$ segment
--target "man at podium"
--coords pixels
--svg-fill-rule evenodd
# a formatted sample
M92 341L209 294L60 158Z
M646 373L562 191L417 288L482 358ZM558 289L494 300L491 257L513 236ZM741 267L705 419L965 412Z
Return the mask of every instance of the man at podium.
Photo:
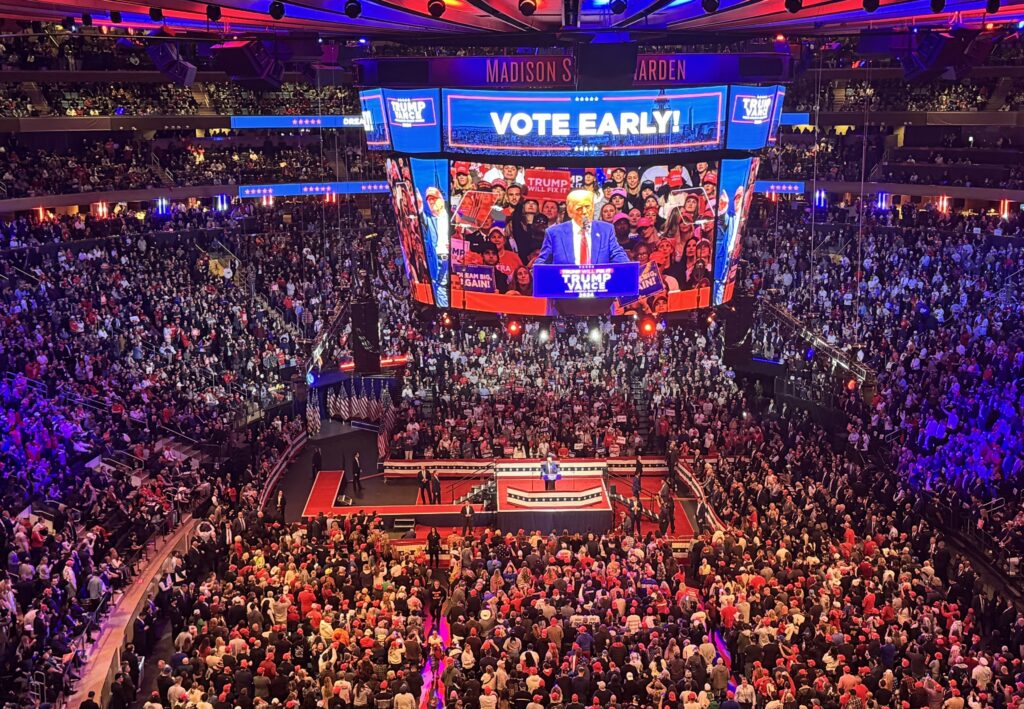
M558 463L554 460L553 455L549 454L547 459L541 465L541 476L545 485L545 491L555 491L555 482L561 478Z

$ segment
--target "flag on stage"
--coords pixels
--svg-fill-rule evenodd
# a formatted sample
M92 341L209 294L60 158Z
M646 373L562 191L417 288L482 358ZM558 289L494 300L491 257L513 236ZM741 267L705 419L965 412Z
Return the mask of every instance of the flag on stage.
M351 419L351 402L347 388L343 384L339 393L338 402L339 419L343 421L347 421Z
M319 432L321 428L321 417L319 407L319 403L315 392L310 392L311 394L308 400L306 413L307 423L307 432L310 437L315 437Z
M329 416L336 419L338 415L338 398L336 390L332 390L328 393L327 400L327 408Z

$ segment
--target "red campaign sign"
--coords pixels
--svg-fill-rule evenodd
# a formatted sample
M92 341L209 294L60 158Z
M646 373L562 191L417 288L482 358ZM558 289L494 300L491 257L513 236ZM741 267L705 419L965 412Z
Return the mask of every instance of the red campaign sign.
M537 169L528 169L524 171L526 198L542 201L551 200L561 202L565 201L566 196L571 189L572 174L568 171Z

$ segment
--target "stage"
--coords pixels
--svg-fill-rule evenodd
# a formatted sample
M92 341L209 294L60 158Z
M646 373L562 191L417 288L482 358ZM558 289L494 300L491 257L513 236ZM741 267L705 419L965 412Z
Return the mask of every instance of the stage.
M474 525L511 532L536 530L604 533L616 526L625 507L623 496L630 495L635 459L570 459L559 461L562 478L556 482L554 492L546 493L540 474L540 460L499 459L495 460L403 460L386 462L382 473L363 477L363 490L354 490L350 479L344 480L340 470L322 470L313 483L301 514L306 519L322 513L330 518L356 513L380 516L387 529L414 539L423 539L431 527L438 527L444 535L461 529L463 497L493 480L495 494L489 510L479 503L474 503ZM656 497L668 472L663 459L644 457L640 501L645 509L656 510ZM667 531L669 538L685 545L695 536L694 505L692 497L676 497L676 529ZM426 504L419 495L417 473L424 468L438 472L442 480L441 504ZM657 522L645 518L639 531L644 534L658 530ZM340 504L340 491L352 496L353 505Z

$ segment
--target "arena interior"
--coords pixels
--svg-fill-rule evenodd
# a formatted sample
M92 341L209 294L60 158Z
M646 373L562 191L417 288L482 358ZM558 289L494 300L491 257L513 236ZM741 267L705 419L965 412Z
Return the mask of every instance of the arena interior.
M1019 0L334 0L0 1L0 547L0 700L6 709L1024 709L1024 4Z

